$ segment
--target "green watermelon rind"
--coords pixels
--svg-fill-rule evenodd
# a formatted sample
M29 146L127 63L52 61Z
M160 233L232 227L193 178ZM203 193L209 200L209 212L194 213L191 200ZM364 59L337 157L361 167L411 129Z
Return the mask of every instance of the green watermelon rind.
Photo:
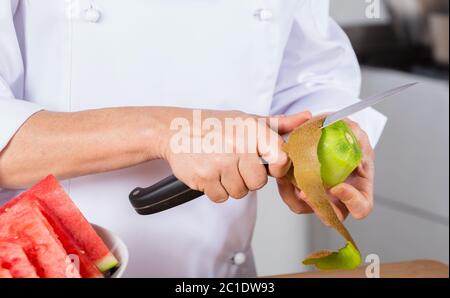
M116 258L112 253L110 253L108 254L99 260L95 262L95 264L100 271L104 273L109 271L119 266L119 262Z

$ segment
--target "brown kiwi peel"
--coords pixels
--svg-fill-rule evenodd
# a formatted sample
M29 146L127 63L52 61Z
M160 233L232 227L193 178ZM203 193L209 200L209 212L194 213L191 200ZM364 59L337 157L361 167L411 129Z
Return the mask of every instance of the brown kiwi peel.
M284 145L284 149L287 153L292 162L292 166L287 176L289 180L306 194L306 201L316 214L328 226L338 231L347 242L351 243L359 254L359 251L355 242L352 237L335 212L331 204L330 199L321 177L321 167L318 156L317 150L322 133L321 128L326 116L319 116L310 120L295 130L289 135L288 142ZM325 251L321 251L312 254L307 260L324 258L332 254L332 252Z

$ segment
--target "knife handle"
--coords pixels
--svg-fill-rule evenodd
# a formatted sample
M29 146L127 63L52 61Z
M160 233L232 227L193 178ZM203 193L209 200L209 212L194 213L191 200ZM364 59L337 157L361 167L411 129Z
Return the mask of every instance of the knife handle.
M161 212L188 202L204 195L204 193L199 191L190 189L189 187L172 175L147 188L136 187L130 194L129 199L132 205L138 214L147 215Z
M189 187L172 175L147 188L136 187L129 195L129 199L132 205L138 214L145 215L153 214L161 212L183 204L193 200L204 195L204 193L199 191L190 189ZM268 173L268 164L263 161L265 167Z

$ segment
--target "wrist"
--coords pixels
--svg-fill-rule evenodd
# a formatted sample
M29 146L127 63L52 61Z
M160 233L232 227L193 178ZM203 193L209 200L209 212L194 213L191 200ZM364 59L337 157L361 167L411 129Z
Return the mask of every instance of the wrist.
M139 128L142 148L141 146L142 154L145 154L147 160L162 159L167 159L167 155L169 146L170 130L170 122L167 118L169 108L155 107L148 107L142 114L144 124Z

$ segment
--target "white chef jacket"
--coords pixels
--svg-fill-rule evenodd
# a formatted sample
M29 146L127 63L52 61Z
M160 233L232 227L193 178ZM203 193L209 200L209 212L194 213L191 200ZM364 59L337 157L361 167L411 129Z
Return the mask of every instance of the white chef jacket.
M222 0L211 1L191 0L176 1L172 0L40 0L36 1L0 0L0 151L4 148L23 123L34 113L43 109L54 111L71 111L118 106L170 106L227 110L238 110L261 115L288 113L309 110L316 114L341 108L357 101L360 87L360 70L349 40L328 14L329 3L325 0ZM128 194L135 186L148 186L171 173L165 161L155 161L126 169L64 181L65 188L88 219L117 233L129 248L130 260L126 275L132 277L229 277L252 276L256 274L250 246L256 215L256 193L251 193L243 200L230 200L224 204L214 204L205 197L162 213L148 216L138 216L128 203ZM373 146L378 141L386 119L376 111L368 109L352 117L368 132ZM17 191L0 190L0 204L12 197Z

